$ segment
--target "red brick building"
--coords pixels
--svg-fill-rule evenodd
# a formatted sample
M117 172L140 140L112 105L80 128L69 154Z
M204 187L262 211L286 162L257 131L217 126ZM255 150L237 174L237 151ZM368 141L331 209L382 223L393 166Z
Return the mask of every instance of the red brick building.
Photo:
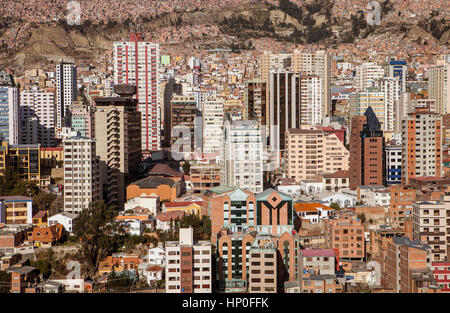
M337 218L326 221L326 231L328 234L328 242L331 248L339 250L339 255L341 259L352 260L357 260L355 259L364 260L365 258L365 248L364 227L359 219L357 219L357 215L350 210L338 212Z
M350 143L350 188L354 191L358 186L373 185L384 185L385 175L385 144L380 122L370 106L366 111L363 116L353 116L352 121Z

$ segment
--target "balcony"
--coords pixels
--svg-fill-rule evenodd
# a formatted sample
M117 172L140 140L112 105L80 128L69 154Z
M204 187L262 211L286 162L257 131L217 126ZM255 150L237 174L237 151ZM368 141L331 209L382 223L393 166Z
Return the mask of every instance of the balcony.
M447 234L444 232L429 232L423 231L425 232L420 232L420 235L429 236L444 236Z
M441 241L438 240L434 241L428 241L426 242L430 245L444 245L445 243L445 241Z

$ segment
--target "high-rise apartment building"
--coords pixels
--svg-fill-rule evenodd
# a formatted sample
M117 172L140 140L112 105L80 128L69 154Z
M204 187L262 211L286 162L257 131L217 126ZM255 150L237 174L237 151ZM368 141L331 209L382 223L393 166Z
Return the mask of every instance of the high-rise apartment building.
M201 148L200 138L196 138L195 135L201 135L201 127L196 131L196 127L198 127L198 121L201 120L200 111L197 107L197 103L194 96L173 95L170 104L170 122L165 125L170 130L170 147L175 147L174 145L177 141L187 145L188 143L190 146L190 151L178 151L187 153L196 152L197 148Z
M211 97L203 103L203 106L201 111L202 115L202 129L203 127L202 136L202 145L203 143L202 153L208 158L207 154L216 155L221 155L223 148L223 134L224 112L224 105L225 99L215 97Z
M416 177L442 177L442 119L438 114L429 112L428 110L417 109L416 111L407 115L402 124L402 184L409 184L410 179Z
M431 246L431 257L433 261L442 261L447 260L450 252L450 231L447 227L448 223L450 223L450 196L447 192L441 197L440 201L426 201L414 202L412 206L413 226L413 239L423 242Z
M263 191L263 171L264 167L263 146L264 148L261 126L256 120L240 120L232 121L227 116L224 126L224 142L223 171L221 176L222 184L239 187L257 193Z
M268 106L268 102L266 102L267 84L265 80L259 79L252 79L254 80L247 81L245 91L244 98L244 102L243 119L254 119L258 121L261 125L269 125L269 117L268 113L269 109Z
M399 103L400 87L400 82L398 77L385 77L377 82L379 84L381 92L384 94L384 131L395 131L396 122L396 117L399 113L398 107Z
M385 148L386 157L385 155L386 163L386 185L401 184L401 177L402 155L402 150L401 146L393 145L388 145Z
M10 85L3 84L5 85L0 85L0 141L7 141L10 145L15 145L19 144L19 134L20 130L19 125L19 89Z
M20 179L24 179L34 181L38 184L41 185L40 150L40 144L26 145L11 145L6 141L2 141L0 148L0 175L4 175L5 171L10 168L17 172Z
M94 134L93 128L94 124L94 113L90 106L86 105L79 101L75 101L72 106L71 113L71 128L75 131L79 132L81 136L89 138L93 138Z
M21 132L20 136L21 144L40 144L44 147L50 147L54 146L56 142L55 137L55 121L56 119L55 112L54 93L35 88L31 90L24 90L20 96L20 122Z
M436 61L436 65L432 66L429 70L428 74L429 88L429 98L436 100L436 108L437 113L442 114L450 113L450 55L443 55Z
M266 235L256 236L249 249L249 261L250 265L248 289L250 293L277 293L277 261L278 257L275 243L270 236Z
M136 110L137 100L131 98L135 90L135 86L125 85L116 85L113 92L123 96L117 97L102 98L100 97L95 99L96 107L94 128L96 143L96 151L100 158L100 180L103 187L104 198L110 206L114 206L118 209L123 208L126 190L125 186L128 180L132 178L141 160L141 137L140 133L141 129L141 113Z
M400 98L397 112L396 116L395 127L395 132L401 132L402 126L402 120L407 117L408 113L412 113L417 109L425 109L431 111L429 112L437 113L436 103L436 99L431 99L425 98L420 94L407 93L403 93Z
M280 70L270 72L269 91L270 98L269 111L270 143L271 151L280 152L284 151L285 147L285 132L290 128L300 128L301 122L301 116L300 75L289 71Z
M396 60L392 58L392 59L387 62L384 66L384 73L386 77L394 78L398 78L399 82L399 86L398 95L399 97L401 94L406 92L406 82L408 71L408 69L406 61L402 60Z
M385 102L384 93L375 88L370 88L363 92L352 92L349 96L348 103L349 111L349 115L351 119L355 116L363 115L366 110L370 107L376 116L378 120L381 125L381 129L385 131L385 118L386 120L385 111Z
M320 50L312 52L298 50L294 50L292 57L292 68L293 72L311 76L317 76L321 78L320 87L321 94L320 99L322 104L320 109L322 116L330 116L331 106L331 56L326 50Z
M309 125L313 126L320 125L323 117L325 116L324 105L322 100L323 94L323 89L322 80L320 76L312 76L310 75L306 76L302 75L300 83L300 93L299 95L301 98L300 102L301 108L300 112L301 116L301 125Z
M357 186L374 185L383 185L385 178L385 144L383 134L380 123L377 117L370 106L366 111L363 116L354 116L352 119L352 125L350 141L350 188L354 190Z
M61 129L64 127L70 127L70 120L68 119L70 116L70 108L72 104L77 98L78 91L77 88L77 67L73 64L61 63L56 65L56 128Z
M286 133L286 171L287 177L293 178L298 182L309 179L314 179L316 175L324 172L331 173L338 171L349 169L349 152L335 134L328 134L318 129L308 129L289 129Z
M206 191L203 195L204 199L211 200L211 218L213 239L216 243L217 271L218 289L225 292L252 292L251 287L262 288L272 288L273 267L276 266L276 283L277 289L282 288L284 282L295 279L298 273L297 260L298 251L300 247L298 234L294 227L295 213L293 209L293 199L285 194L271 189L267 189L257 195L249 191L225 186L219 186ZM277 256L276 265L272 254L267 256L268 261L262 261L266 256L261 255L252 257L252 249L260 247L265 243L271 252L274 246ZM268 277L268 281L262 280L261 277ZM267 270L266 275L258 275ZM259 291L272 292L271 290L264 290ZM252 285L251 279L255 278Z
M132 41L126 42L114 42L114 84L130 84L136 86L137 109L141 114L141 138L142 150L156 150L160 148L161 117L158 104L158 99L160 99L160 86L158 82L158 70L160 62L160 50L159 45L151 42L139 41L139 38L132 38Z
M180 228L179 233L179 241L167 241L165 247L165 258L166 262L165 271L165 293L212 293L212 265L211 260L212 256L211 241L193 241L193 228Z
M96 201L101 199L101 190L99 166L99 158L96 153L96 145L95 140L84 137L70 137L63 140L64 156L64 211L77 214L83 210L87 209L92 201Z
M367 88L374 87L376 81L384 76L384 71L383 67L374 62L367 62L356 66L355 72L355 82L357 91L365 91Z

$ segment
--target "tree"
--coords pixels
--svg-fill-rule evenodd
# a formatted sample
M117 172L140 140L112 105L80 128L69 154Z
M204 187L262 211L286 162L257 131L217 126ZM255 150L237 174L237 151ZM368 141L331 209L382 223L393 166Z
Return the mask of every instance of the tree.
M33 197L41 191L36 182L20 179L18 173L14 169L10 168L6 170L4 175L0 177L0 194L3 195L11 195L9 196L18 195Z
M365 215L363 212L362 214L358 214L357 217L357 218L361 220L361 223L365 223L366 219Z
M30 262L30 265L38 269L41 275L42 274L45 277L43 278L48 278L51 272L51 266L50 262L46 259L38 259L38 260Z
M81 255L84 262L85 270L90 277L94 277L97 272L100 261L117 249L120 235L123 234L123 228L115 219L118 212L110 208L102 201L96 201L91 203L88 209L82 211L78 216L77 222L74 228L74 234L80 239L81 245Z
M11 279L10 273L9 275L6 271L0 271L0 293L9 293L10 289Z
M108 290L112 288L117 288L122 289L130 287L133 281L129 276L124 273L119 273L113 272L108 278L106 285L106 287Z
M189 162L184 162L182 167L183 171L184 174L189 175L190 173L190 168L191 166Z
M331 202L330 207L336 210L341 210L341 208L338 203L332 203Z
M50 193L44 192L40 192L34 196L33 199L33 207L38 210L50 210L52 203L56 200L56 196Z

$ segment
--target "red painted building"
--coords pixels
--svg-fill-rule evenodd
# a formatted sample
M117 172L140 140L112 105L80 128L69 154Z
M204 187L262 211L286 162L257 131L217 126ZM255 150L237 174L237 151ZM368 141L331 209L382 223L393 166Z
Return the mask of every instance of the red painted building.
M437 282L438 287L442 287L441 292L446 292L444 293L450 292L450 262L432 262L431 267L432 270L435 278Z

